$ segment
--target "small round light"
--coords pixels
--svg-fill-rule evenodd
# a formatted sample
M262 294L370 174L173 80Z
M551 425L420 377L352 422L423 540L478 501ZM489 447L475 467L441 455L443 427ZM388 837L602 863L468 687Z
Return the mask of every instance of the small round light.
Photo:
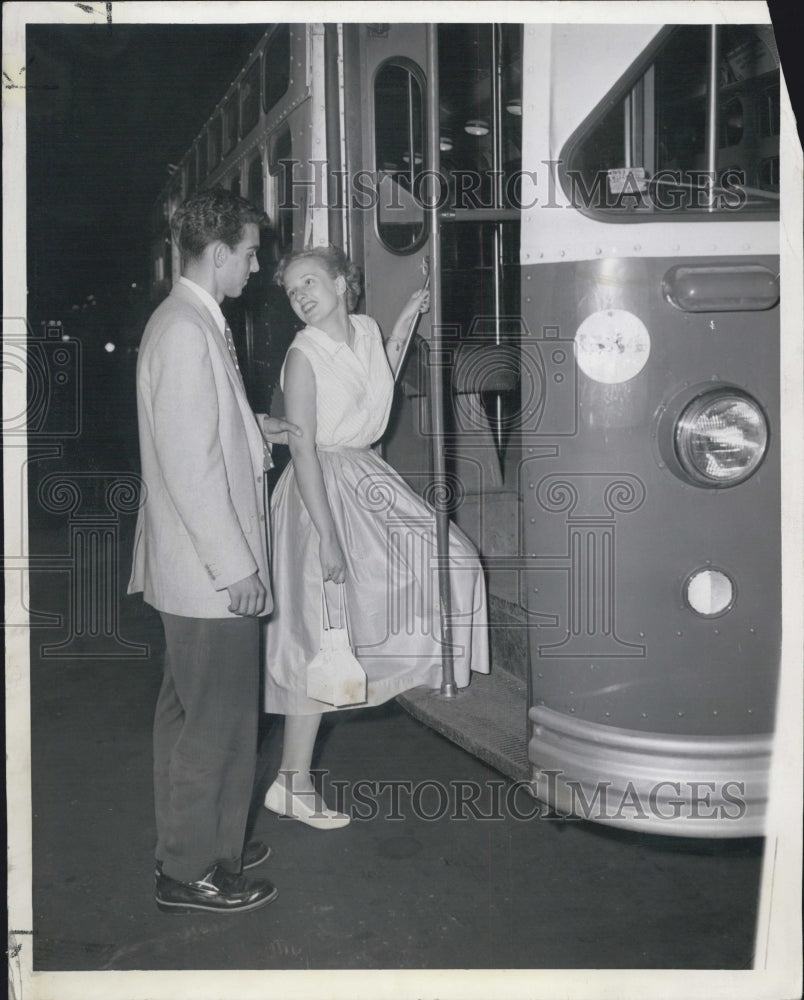
M679 416L674 435L676 454L683 469L696 484L713 487L728 487L744 481L755 472L766 454L768 442L768 425L762 409L752 397L738 389L720 388L703 393L693 400Z
M735 594L735 587L729 576L722 571L710 568L695 571L687 580L684 589L684 596L687 604L695 613L703 617L715 617L721 615L730 609L734 602Z
M521 102L518 98L514 98L506 104L506 108L507 112L515 116L522 116L522 109Z
M464 127L464 131L473 136L486 136L489 132L489 128L488 123L484 120L478 119L474 119L466 122Z
M111 342L107 342L104 346L104 350L108 353L112 353L116 350L116 345Z
M450 137L446 136L441 136L439 140L439 148L441 152L448 152L453 150L453 141Z

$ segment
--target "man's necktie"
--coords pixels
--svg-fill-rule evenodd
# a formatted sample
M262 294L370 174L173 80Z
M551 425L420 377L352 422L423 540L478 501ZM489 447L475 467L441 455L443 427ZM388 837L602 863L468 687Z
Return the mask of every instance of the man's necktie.
M232 334L228 321L225 325L225 339L229 353L240 378L241 384L243 382Z
M241 373L231 330L227 321L225 325L225 338L228 350L238 374L241 385L245 389ZM264 440L263 443L263 466L265 471L271 469L273 465L270 448Z

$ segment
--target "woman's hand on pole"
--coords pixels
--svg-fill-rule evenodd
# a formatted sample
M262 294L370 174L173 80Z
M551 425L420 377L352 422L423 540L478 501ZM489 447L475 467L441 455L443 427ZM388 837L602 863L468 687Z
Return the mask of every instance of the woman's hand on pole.
M402 311L402 316L408 319L412 319L417 313L425 313L429 311L430 303L430 294L429 289L425 288L416 291L412 294Z

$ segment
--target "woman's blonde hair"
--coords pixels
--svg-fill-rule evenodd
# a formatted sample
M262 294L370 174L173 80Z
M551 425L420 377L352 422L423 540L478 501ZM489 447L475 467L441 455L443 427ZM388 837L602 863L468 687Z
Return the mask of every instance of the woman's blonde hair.
M342 250L332 245L310 247L288 255L281 259L274 274L274 282L280 286L284 285L284 275L288 266L300 260L312 258L322 263L330 277L334 279L340 276L344 277L346 284L346 292L345 297L348 312L352 312L360 298L362 287L362 274L360 268L348 259Z

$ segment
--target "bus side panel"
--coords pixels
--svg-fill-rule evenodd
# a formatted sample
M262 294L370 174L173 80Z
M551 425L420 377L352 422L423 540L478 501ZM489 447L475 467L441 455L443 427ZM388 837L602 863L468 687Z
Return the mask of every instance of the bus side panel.
M529 332L521 359L544 389L542 400L523 399L523 461L520 469L524 550L529 558L522 590L528 612L558 616L558 625L541 624L530 629L533 705L605 727L652 733L719 738L772 732L780 649L779 310L688 313L673 307L662 295L662 279L678 259L623 259L534 266L523 269L523 312ZM751 478L731 488L705 489L684 483L663 461L656 432L663 407L700 384L727 383L745 390L761 403L771 428L766 459ZM640 320L649 339L649 353L641 371L624 381L601 382L587 376L572 360L576 333L583 320L602 331L599 350L622 351L622 376L628 375L637 347L605 340L606 320L612 310L621 310ZM692 572L711 565L728 574L736 588L733 607L719 617L701 618L686 605L682 587ZM728 258L725 265L762 264L778 274L777 259Z

